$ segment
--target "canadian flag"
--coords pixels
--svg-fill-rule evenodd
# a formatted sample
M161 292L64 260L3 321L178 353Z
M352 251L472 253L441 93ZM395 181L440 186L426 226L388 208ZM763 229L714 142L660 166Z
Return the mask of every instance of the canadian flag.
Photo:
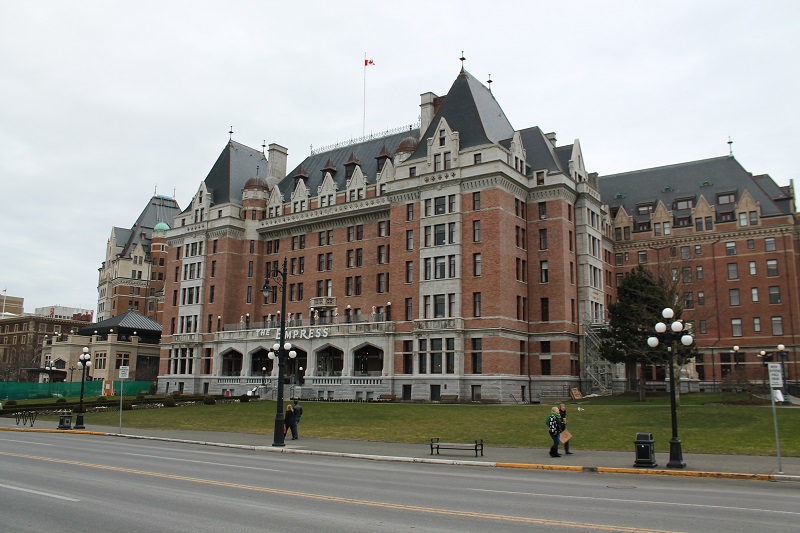
M374 66L374 61L371 59L365 59L364 62L364 66Z

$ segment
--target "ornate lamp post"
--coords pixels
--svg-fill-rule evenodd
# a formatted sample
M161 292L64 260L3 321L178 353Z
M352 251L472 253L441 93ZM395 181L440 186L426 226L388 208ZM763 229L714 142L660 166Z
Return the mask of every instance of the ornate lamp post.
M284 378L286 357L295 358L297 354L292 348L291 343L285 342L286 325L287 279L287 259L284 258L282 269L268 272L261 292L265 297L269 297L273 290L280 290L282 294L280 316L279 321L280 325L279 342L274 344L268 356L272 361L277 358L278 370L277 399L273 446L285 446L283 401L284 397ZM276 286L272 287L269 283L270 279L276 281Z
M45 368L48 374L48 396L52 395L51 394L52 374L52 372L55 368L49 361L47 365Z
M84 422L84 387L87 371L91 364L90 356L88 347L84 347L80 355L77 365L81 372L81 383L79 407L79 411L76 418L76 423L74 426L75 429L85 429Z
M676 391L676 384L674 368L674 358L678 345L678 340L685 346L690 346L694 339L689 333L683 333L684 325L682 321L675 320L668 326L663 322L658 322L655 326L656 335L648 338L647 343L652 348L658 347L660 341L670 344L669 349L670 400L672 432L672 437L670 441L670 457L667 468L684 468L686 465L682 457L682 446L678 435ZM666 308L662 311L662 315L665 320L670 320L675 316L672 308Z

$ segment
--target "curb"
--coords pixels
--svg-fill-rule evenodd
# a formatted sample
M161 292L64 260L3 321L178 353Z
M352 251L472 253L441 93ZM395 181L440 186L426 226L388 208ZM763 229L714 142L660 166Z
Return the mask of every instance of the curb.
M31 428L0 427L0 431L82 434L144 440L162 441L275 453L284 453L348 458L368 460L447 465L507 468L553 471L563 471L585 473L651 475L707 478L783 482L800 482L800 476L780 474L753 474L698 471L667 470L661 469L654 470L635 468L601 467L543 464L529 463L516 463L407 457L297 449L281 447L235 444L172 438L81 430L38 429Z

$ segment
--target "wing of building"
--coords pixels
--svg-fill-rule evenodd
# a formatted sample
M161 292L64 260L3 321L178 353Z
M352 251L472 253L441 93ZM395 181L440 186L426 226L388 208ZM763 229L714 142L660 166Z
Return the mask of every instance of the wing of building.
M262 296L263 285L286 260L287 336L298 356L289 362L286 374L295 397L373 400L383 395L405 400L517 402L567 396L573 387L586 392L609 392L622 372L596 357L595 328L606 320L606 308L614 299L616 278L640 260L655 268L662 257L685 253L715 262L692 264L692 273L728 272L727 237L735 233L742 277L750 266L741 255L753 251L762 294L772 296L771 261L778 261L779 303L760 311L764 323L783 313L783 335L797 330L788 302L797 299L793 202L789 189L777 187L767 176L752 177L733 159L725 158L601 178L588 171L579 141L558 145L555 135L537 127L514 128L489 89L462 68L446 95L421 94L420 125L312 152L296 167L287 171L287 150L276 143L261 152L230 140L184 211L175 216L165 236L166 253L163 328L159 390L239 395L258 386L268 395L279 375L267 354L278 337L281 305L277 290ZM719 350L737 336L719 316L703 346ZM693 289L693 298L728 298L721 274L714 275L714 289ZM759 343L775 343L762 329Z
M150 200L130 229L114 227L107 243L105 260L99 269L97 320L101 321L130 311L134 311L160 322L163 305L163 294L165 259L164 233L169 227L168 223L181 211L176 201L166 196L154 195Z

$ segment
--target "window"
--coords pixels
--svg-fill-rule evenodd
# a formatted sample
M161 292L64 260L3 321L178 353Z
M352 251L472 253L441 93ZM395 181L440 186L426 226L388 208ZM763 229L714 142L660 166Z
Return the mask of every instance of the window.
M771 251L775 251L776 249L776 242L775 238L766 238L765 241L765 251L769 252Z
M472 196L473 206L473 210L476 210L474 211L480 210L481 206L481 193L479 192L474 192ZM476 154L476 158L480 156L480 154Z
M735 194L731 193L726 193L722 194L717 194L717 204L722 205L731 204L735 203Z
M547 218L547 203L545 202L539 202L538 204L539 216L539 220L543 220Z
M736 263L728 263L727 266L728 279L731 280L737 279L739 278L738 271L738 264Z
M413 261L407 261L406 264L405 273L406 271L405 280L406 278L406 283L412 283L413 281L414 264Z
M379 245L377 250L378 260L378 264L385 264L389 262L389 258L388 245Z
M777 260L772 259L774 260L767 260L766 265L767 263L767 276L771 277L778 276L778 267Z
M693 199L679 199L674 202L674 209L678 210L689 209L693 209Z
M433 227L434 235L434 245L438 246L446 243L446 224L438 224Z
M406 298L405 301L405 320L410 322L413 318L413 302L412 298Z
M772 331L772 335L776 336L783 335L782 317L771 317Z
M473 221L473 242L481 242L481 222L480 220L477 220Z
M769 286L769 304L776 304L781 303L780 288L779 286Z
M547 250L548 248L547 235L547 229L540 229L539 232L539 249L542 250Z
M386 221L379 221L378 224L378 236L381 237L385 237L389 235L389 223Z
M623 264L623 257L622 253L616 253L615 256L615 265L618 266L622 266Z
M705 298L704 291L698 291L697 295L697 299L698 305L703 306L705 305Z
M681 258L685 260L690 259L691 255L690 254L690 247L688 246L681 246Z
M759 333L761 332L761 322L760 317L754 317L753 322L754 332Z
M478 317L482 316L481 313L481 293L476 291L473 295L473 316Z
M647 262L647 251L639 251L638 254L638 263L641 264L646 264Z
M478 253L477 254L473 254L474 276L481 276L481 255L482 254Z
M549 283L549 270L548 261L540 261L540 283Z
M739 306L740 304L740 296L739 289L729 289L729 302L731 306Z
M414 203L410 203L406 205L406 216L407 221L413 221L414 219Z
M753 287L755 288L751 288L751 301L754 302L758 302L759 300L758 288Z
M406 233L406 250L413 250L414 246L414 231L412 230L407 230Z
M438 153L434 155L434 172L440 171L442 169L442 165L441 163L442 159L442 155Z
M748 219L747 214L746 212L743 212L739 213L739 226L744 227L748 225Z
M388 277L388 273L378 273L376 281L376 293L384 293L388 292L388 288L389 282Z
M704 271L702 266L697 266L695 272L695 276L697 280L702 280L704 277Z
M732 337L742 337L742 322L740 318L731 319Z
M750 261L749 264L749 274L752 275L756 275L757 270L756 267L756 262L754 261Z
M544 321L550 321L549 312L549 298L541 298L540 302L541 320Z

